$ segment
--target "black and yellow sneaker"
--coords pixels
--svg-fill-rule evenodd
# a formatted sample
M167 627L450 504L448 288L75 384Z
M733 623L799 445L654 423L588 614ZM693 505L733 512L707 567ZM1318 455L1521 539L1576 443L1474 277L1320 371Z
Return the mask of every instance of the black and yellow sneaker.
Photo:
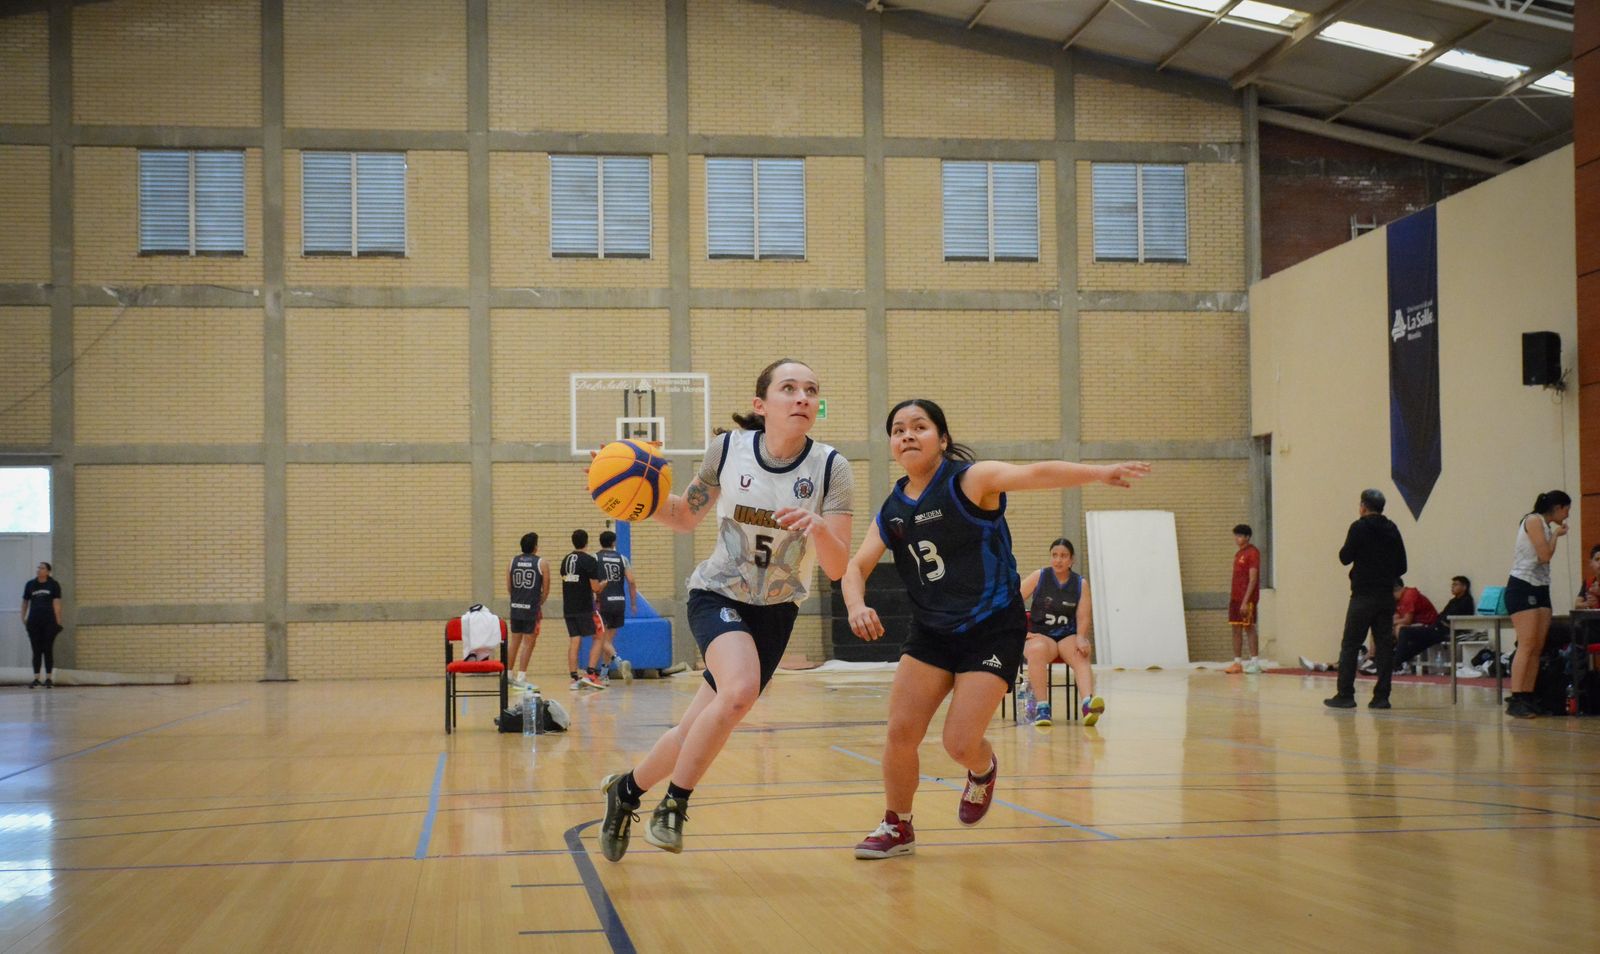
M650 844L671 853L681 853L683 825L687 818L687 803L669 795L665 797L653 812L651 820L644 834L644 839Z
M613 862L619 862L627 851L632 823L639 820L638 812L639 802L627 802L621 797L620 784L626 773L616 773L605 777L602 787L606 800L605 814L601 825L599 842L603 857Z

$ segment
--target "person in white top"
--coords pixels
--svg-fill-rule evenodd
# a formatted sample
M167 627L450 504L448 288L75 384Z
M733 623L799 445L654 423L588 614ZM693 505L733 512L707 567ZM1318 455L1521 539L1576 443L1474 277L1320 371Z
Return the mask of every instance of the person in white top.
M757 378L751 413L732 415L739 429L719 432L701 469L681 496L669 496L653 516L678 532L692 532L715 504L719 527L716 548L689 578L689 625L707 663L706 679L679 723L663 735L633 771L608 775L602 785L607 804L599 838L603 856L615 863L623 858L644 792L661 781L668 781L667 793L653 813L644 836L648 843L673 853L682 851L682 832L689 795L769 681L789 641L800 602L805 599L816 561L831 580L839 580L846 568L852 530L853 478L849 462L833 448L807 437L816 420L820 387L815 372L803 362L783 358L767 366Z
M1552 603L1550 593L1550 564L1559 538L1567 533L1566 521L1570 513L1571 497L1563 491L1554 490L1538 495L1530 512L1521 519L1516 536L1513 562L1505 593L1506 605L1516 632L1516 648L1510 683L1512 694L1506 710L1507 715L1519 718L1533 718L1541 714L1550 714L1539 705L1533 692L1541 655L1552 622Z

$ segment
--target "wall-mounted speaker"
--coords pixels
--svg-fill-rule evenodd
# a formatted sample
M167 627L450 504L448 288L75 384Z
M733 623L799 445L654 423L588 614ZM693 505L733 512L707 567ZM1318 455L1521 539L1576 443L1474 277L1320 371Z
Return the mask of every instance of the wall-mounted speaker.
M1560 337L1557 332L1546 332L1522 333L1522 383L1528 386L1550 386L1560 383Z

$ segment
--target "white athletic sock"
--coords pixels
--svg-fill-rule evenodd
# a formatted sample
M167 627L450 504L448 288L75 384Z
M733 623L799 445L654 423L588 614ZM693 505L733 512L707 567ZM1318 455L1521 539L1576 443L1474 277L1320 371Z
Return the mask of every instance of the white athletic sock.
M1237 655L1233 659L1234 664L1242 664L1242 657Z
M1254 664L1258 664L1259 660L1258 656L1252 654L1250 662Z

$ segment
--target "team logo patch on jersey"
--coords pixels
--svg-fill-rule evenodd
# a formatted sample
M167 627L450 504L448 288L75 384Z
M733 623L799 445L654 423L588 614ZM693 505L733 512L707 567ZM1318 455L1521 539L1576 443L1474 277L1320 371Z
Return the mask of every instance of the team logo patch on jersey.
M905 535L905 521L899 517L894 517L889 520L888 532L891 538L896 541L900 541L904 539Z
M805 500L811 498L815 491L815 486L812 480L806 477L802 477L796 480L793 489L794 495L799 499Z
M724 607L719 610L719 615L722 621L730 623L739 622L743 622L737 610L732 607Z
M746 474L740 476L740 481L739 481L741 489L748 489L752 486L753 478L751 475Z
M982 665L993 668L998 669L1002 668L1002 664L996 653L992 654L990 658L984 661Z

